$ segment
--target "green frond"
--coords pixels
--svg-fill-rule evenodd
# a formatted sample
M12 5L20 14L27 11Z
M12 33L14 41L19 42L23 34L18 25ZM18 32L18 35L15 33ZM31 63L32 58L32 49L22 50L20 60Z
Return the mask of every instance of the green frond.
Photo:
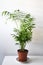
M9 16L9 19L13 19L11 20L15 21L15 22L16 24L18 21L20 21L20 25L21 23L20 28L21 29L16 28L18 29L14 28L13 32L17 33L15 34L11 34L13 38L17 41L18 41L20 42L15 44L19 44L21 49L24 50L26 45L27 40L28 41L31 41L32 37L32 30L35 26L34 21L33 23L34 19L35 18L31 18L33 17L28 13L29 14L22 12L18 9L19 10L14 10L14 12L12 13L7 11L3 11L2 14L2 15L6 16L5 15ZM16 21L17 20L18 20L17 22ZM16 26L17 26L18 25L16 25Z

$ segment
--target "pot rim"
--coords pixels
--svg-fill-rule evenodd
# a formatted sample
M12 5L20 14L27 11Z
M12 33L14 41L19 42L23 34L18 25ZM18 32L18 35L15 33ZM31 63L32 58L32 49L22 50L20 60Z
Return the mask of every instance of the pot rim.
M16 51L21 52L28 52L28 50L26 49L23 50L19 49Z

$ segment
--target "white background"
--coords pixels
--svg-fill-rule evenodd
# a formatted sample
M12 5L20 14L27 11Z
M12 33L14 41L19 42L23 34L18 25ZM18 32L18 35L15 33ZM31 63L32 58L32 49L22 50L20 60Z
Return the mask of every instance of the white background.
M9 20L7 24L4 23L7 21L5 17L4 19L1 14L1 12L5 10L13 12L12 11L19 9L22 11L30 13L35 19L35 21L34 21L36 25L36 27L33 31L33 37L31 42L29 42L29 45L28 43L26 47L29 51L29 54L32 55L43 55L43 0L0 0L0 54L5 55L14 55L18 54L16 53L18 48L20 47L18 46L16 46L14 40L10 34L11 34L14 26L15 25L11 22Z

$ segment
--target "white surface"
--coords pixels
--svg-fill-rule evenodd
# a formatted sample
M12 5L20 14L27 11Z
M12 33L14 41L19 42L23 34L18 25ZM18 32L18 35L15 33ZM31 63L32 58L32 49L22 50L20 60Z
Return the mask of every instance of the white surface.
M20 62L16 60L17 56L5 56L4 61L3 59L3 64L1 65L43 65L43 56L28 56L28 58L27 62Z
M34 32L33 30L33 42L32 40L31 44L27 45L27 49L30 50L29 54L32 55L43 55L43 0L0 0L0 54L11 55L16 55L17 54L16 51L18 48L19 47L15 45L15 42L10 34L11 34L13 30L13 26L15 26L12 22L11 24L9 20L7 20L5 19L7 18L2 17L1 13L2 13L3 10L7 10L11 12L16 9L20 9L21 11L28 12L35 18L36 27ZM9 23L7 24L5 24L6 21Z

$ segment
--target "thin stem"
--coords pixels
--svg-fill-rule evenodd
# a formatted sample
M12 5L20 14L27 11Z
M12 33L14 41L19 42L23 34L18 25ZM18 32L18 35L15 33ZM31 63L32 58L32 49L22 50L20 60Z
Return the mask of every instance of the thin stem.
M23 41L21 44L20 42L21 50L23 50L25 49L25 43Z
M18 25L17 22L15 22L17 27L18 29Z

